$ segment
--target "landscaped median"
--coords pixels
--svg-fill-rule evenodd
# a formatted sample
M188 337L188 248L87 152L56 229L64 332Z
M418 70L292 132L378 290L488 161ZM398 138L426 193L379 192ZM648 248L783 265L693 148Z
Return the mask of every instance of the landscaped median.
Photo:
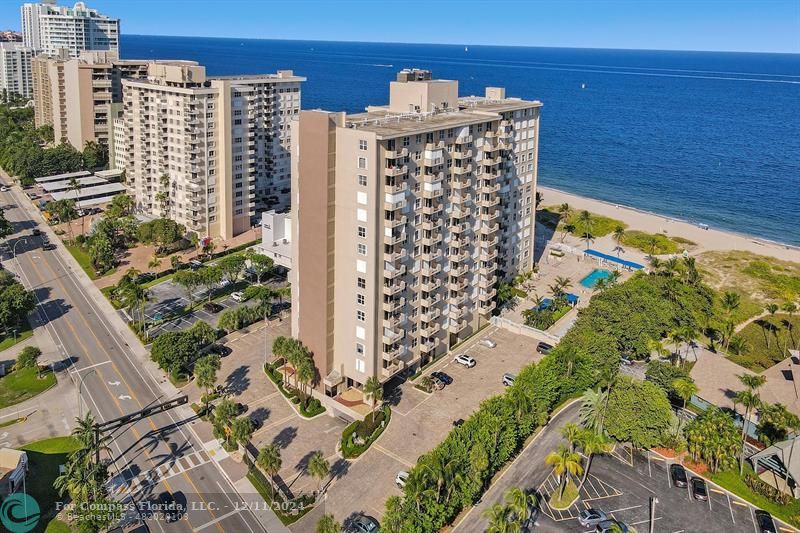
M37 363L37 359L41 353L37 348L29 346L21 352L12 371L0 378L0 409L25 401L47 390L56 384L56 378L54 372L50 369L40 369Z
M283 358L264 366L265 373L278 389L284 397L292 403L303 417L308 418L314 417L325 412L325 408L318 399L295 388L284 382L284 376L277 370L285 365Z
M384 405L381 409L373 412L366 416L364 421L356 421L347 426L342 434L341 445L341 451L344 458L349 459L358 457L366 451L380 436L388 425L391 419L391 410L388 405Z
M296 498L288 501L274 486L257 466L253 462L249 455L244 454L243 459L248 468L247 478L256 489L284 525L289 525L300 519L312 509L315 503L314 496L307 494L303 494Z

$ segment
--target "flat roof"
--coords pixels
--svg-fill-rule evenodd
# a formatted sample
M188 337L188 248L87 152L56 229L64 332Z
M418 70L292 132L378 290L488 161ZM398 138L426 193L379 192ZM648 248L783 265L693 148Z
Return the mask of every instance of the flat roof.
M110 178L117 177L121 176L124 171L121 169L112 169L106 170L96 171L94 175L101 178Z
M84 188L79 191L75 190L71 190L60 192L55 192L51 195L54 200L71 199L83 202L86 198L99 195L108 196L113 196L126 190L123 184L117 183L108 183L97 186Z
M389 110L388 106L371 106L364 112L345 116L346 127L373 132L380 137L394 137L402 135L481 123L490 120L496 120L498 113L543 106L540 101L531 101L514 98L507 98L500 100L494 100L481 97L472 96L458 99L458 108L432 113L400 113Z
M77 177L88 176L92 173L88 171L79 171L75 172L55 175L37 178L36 177L34 181L37 183L45 183L55 181L67 180L73 177Z
M43 191L50 193L57 192L69 189L71 180L61 180L57 181L47 182L41 184ZM91 176L76 178L77 183L82 186L98 185L107 183L107 180L103 178L89 175Z

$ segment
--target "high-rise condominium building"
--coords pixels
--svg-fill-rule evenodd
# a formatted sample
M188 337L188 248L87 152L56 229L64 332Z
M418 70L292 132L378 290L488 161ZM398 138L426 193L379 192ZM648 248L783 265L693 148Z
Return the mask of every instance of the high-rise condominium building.
M267 209L286 209L289 205L290 170L290 122L300 111L300 85L305 79L287 71L264 75L206 78L205 69L194 62L181 65L150 65L146 80L124 80L124 120L127 142L125 152L127 180L134 185L137 207L146 214L172 218L203 237L207 236L228 239L250 229L258 222L257 213Z
M77 58L84 50L119 51L120 20L111 18L87 7L84 2L76 2L73 7L59 6L53 0L40 3L24 3L21 8L21 22L24 44L38 52L55 56L65 49L70 57Z
M494 308L497 281L533 267L534 225L540 102L506 97L503 88L487 88L485 96L458 98L458 81L431 79L430 71L402 71L390 86L390 104L353 115L305 110L293 125L292 182L292 333L313 351L324 395L333 396L374 376L384 381L403 369L422 364L460 342L487 323Z
M12 42L0 42L0 91L5 91L9 93L15 93L29 98L32 94L32 65L33 51L20 43Z
M47 124L53 125L55 142L65 139L77 149L82 150L86 142L92 141L108 146L111 135L111 104L122 101L122 78L146 78L148 61L142 60L119 60L116 52L82 52L79 58L70 58L63 50L58 57L38 56L32 59L35 123L37 127Z

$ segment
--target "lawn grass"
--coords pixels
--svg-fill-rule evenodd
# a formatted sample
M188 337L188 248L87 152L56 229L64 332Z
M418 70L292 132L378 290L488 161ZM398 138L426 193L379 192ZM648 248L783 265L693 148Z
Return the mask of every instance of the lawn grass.
M26 479L26 488L28 493L35 498L40 507L42 521L55 516L55 503L60 500L57 491L53 487L53 483L59 474L59 466L66 463L68 454L80 448L79 442L74 437L56 437L31 443L20 448L27 453L29 461L29 472ZM69 531L62 528L54 531ZM57 524L52 527L61 527Z
M635 248L650 254L660 255L671 254L675 254L683 250L677 243L668 236L661 234L653 234L636 230L632 230L626 232L621 242L623 245ZM654 242L650 243L653 238Z
M39 380L38 373L38 369L34 367L14 371L0 379L0 409L16 404L33 397L39 394L57 383L53 371L43 372L43 378Z
M558 206L549 206L541 209L537 213L537 220L544 225L553 229L562 230L564 224L570 224L574 226L574 230L570 233L577 237L583 237L586 232L582 222L579 221L582 210L573 210L565 220L558 212ZM591 235L596 238L605 236L611 233L618 227L627 228L627 224L621 221L607 217L594 213L590 213L591 225ZM553 223L557 223L555 227Z
M22 330L17 332L16 337L13 335L4 338L0 343L0 352L13 346L16 344L29 338L32 336L33 332L27 319L24 319L22 326Z
M714 315L720 317L726 317L725 312L720 305L722 296L726 292L732 292L738 294L740 299L740 305L731 315L730 319L735 324L740 324L759 314L764 310L764 306L759 302L754 299L750 293L744 292L738 288L734 287L722 287L717 293L714 302Z
M109 275L115 272L117 268L114 268L100 275L97 274L92 266L90 257L87 251L82 248L81 246L73 244L68 244L65 242L65 247L72 255L90 279L95 280L101 277Z
M800 344L800 316L790 316L786 314L777 314L773 316L767 316L753 321L735 335L743 338L746 344L744 352L740 355L730 355L729 358L735 362L753 371L760 372L785 359L789 355L787 349L796 349Z
M72 530L70 529L69 525L62 521L57 519L52 519L48 524L45 530L45 533L71 533Z
M578 489L572 479L568 479L562 498L559 498L560 487L557 487L554 491L549 502L550 506L556 509L565 509L571 506L571 505L578 496Z
M770 500L752 491L739 476L738 471L734 470L720 472L711 476L711 480L740 497L748 501L758 507L767 511L774 516L779 518L795 526L800 526L800 500L793 500L790 505L781 505Z

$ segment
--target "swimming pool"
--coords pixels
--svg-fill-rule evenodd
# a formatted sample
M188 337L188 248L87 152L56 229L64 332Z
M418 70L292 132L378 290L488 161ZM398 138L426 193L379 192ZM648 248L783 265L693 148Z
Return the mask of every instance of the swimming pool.
M592 272L579 281L581 285L587 288L594 288L601 279L606 279L611 276L611 272L607 270L601 269L594 269Z

